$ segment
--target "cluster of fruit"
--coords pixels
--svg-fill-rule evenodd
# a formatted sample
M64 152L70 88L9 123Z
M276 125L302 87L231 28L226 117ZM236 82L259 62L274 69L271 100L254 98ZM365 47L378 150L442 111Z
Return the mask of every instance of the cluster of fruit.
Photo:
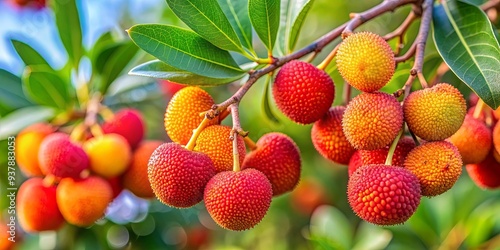
M160 145L151 155L148 166L148 174L152 189L159 200L167 205L178 208L192 207L203 200L208 212L221 227L232 230L245 230L251 228L260 222L269 209L272 197L291 191L300 180L301 162L299 149L291 138L281 133L271 133L263 135L256 144L238 135L231 127L219 124L227 114L222 114L213 119L209 119L200 114L212 108L214 101L206 91L197 87L185 87L178 91L169 102L165 114L165 129L172 142ZM251 151L247 155L245 143L249 144Z
M466 103L461 93L450 84L442 83L410 93L401 103L395 95L380 92L381 88L387 84L394 74L396 63L392 49L382 37L367 31L348 35L338 47L336 58L338 70L346 82L362 92L350 101L346 106L331 107L334 95L334 84L330 77L323 71L306 62L292 61L284 65L277 75L273 89L273 95L278 108L290 119L300 124L314 123L311 132L311 138L316 149L323 157L340 164L349 165L348 200L354 212L361 218L372 223L382 225L390 225L404 223L414 213L420 202L421 196L434 196L444 193L452 187L458 179L462 171L462 156L472 178L479 186L493 188L500 186L500 170L499 163L494 161L495 150L491 146L500 131L498 124L493 135L485 123L466 114ZM402 137L405 122L415 138ZM481 152L476 152L481 144ZM496 141L497 149L500 145Z
M151 152L163 142L143 140L144 134L144 123L139 112L132 109L123 109L112 116L100 126L93 126L92 133L86 130L78 130L79 126L73 126L71 135L64 133L66 127L56 127L47 123L39 123L31 125L19 133L16 139L17 144L16 151L17 163L24 174L30 178L21 185L17 197L17 212L20 224L26 232L36 232L48 230L56 230L62 226L65 221L72 224L83 227L91 225L105 214L105 210L115 197L126 187L138 197L149 198L155 197L147 180L147 164Z

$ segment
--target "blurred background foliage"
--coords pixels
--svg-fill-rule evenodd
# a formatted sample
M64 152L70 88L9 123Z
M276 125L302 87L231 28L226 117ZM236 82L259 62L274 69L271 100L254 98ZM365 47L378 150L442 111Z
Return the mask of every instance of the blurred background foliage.
M302 154L302 181L294 192L275 198L265 219L252 230L237 232L224 231L213 222L202 204L189 209L180 210L170 208L155 200L143 200L124 190L109 208L106 217L87 229L67 225L57 232L47 232L36 235L20 233L23 239L15 245L17 249L278 249L500 249L500 191L481 190L470 179L465 171L451 191L434 198L424 198L414 216L402 226L381 227L362 222L350 209L346 198L347 168L327 161L315 151L310 138L310 126L302 126L289 121L272 106L271 110L277 115L279 123L269 121L261 107L265 85L263 77L246 95L239 106L243 129L250 131L250 137L256 141L263 134L273 131L286 132L298 145ZM9 204L6 195L7 136L13 135L31 123L51 119L64 112L41 108L32 97L7 96L8 93L22 93L20 78L25 68L23 61L27 60L17 53L11 40L14 39L32 47L41 54L52 68L63 73L70 59L60 38L52 9L20 9L5 1L0 1L0 87L0 137L1 192L0 214L5 221ZM86 54L80 68L82 75L88 77L93 74L91 64L120 63L119 58L104 57L103 61L92 61L93 53L105 37L109 38L108 48L128 40L125 30L136 23L155 23L183 25L172 13L163 0L89 0L77 2ZM123 63L123 69L109 87L103 103L115 111L127 106L141 110L147 126L147 138L168 141L163 125L163 116L167 103L172 95L171 88L166 83L149 78L126 75L133 66L154 59L143 52L133 53ZM340 1L316 0L306 20L296 48L301 48L348 20L350 12L360 12L378 4L378 0L356 1ZM384 35L396 28L412 8L404 7L392 13L385 14L359 28ZM432 79L441 61L430 37L428 41L424 70L427 79ZM400 64L392 81L382 91L393 92L403 86L412 65L412 60ZM237 90L239 82L206 89L217 103L225 100ZM327 69L336 84L335 106L341 102L343 82L333 63ZM449 71L442 79L458 87L467 98L471 91ZM339 41L337 40L326 48L312 63L319 63ZM410 42L416 35L418 25L416 21L406 34ZM254 36L257 52L265 56L265 48ZM24 181L23 175L18 171L16 178L18 186ZM230 125L230 118L223 122ZM71 31L77 27L67 27Z

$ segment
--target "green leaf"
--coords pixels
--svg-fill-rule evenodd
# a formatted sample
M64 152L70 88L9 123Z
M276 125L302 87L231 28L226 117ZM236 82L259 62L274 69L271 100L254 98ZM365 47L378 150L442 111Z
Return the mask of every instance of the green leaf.
M22 87L21 79L18 77L0 68L0 77L1 81L0 88L0 105L2 108L0 115L4 115L7 113L20 108L33 105L31 101L27 99L23 92Z
M214 78L197 75L187 71L178 69L158 60L153 60L137 66L130 71L129 74L133 75L151 77L155 78L168 80L173 82L191 85L208 86L213 86L220 85L232 82L244 76L243 73L236 77L228 78Z
M26 94L32 99L39 104L49 106L65 109L71 104L71 100L66 82L62 80L60 76L47 67L31 66L33 67L27 67L23 76L23 87Z
M92 47L92 48L90 52L90 58L92 62L92 63L96 63L97 59L97 58L102 51L103 50L108 47L115 42L111 33L112 32L106 32L101 35L96 41Z
M53 108L44 106L31 106L19 109L11 113L0 120L0 140L7 138L8 136L12 136L16 134L24 128L34 123L48 120L55 116L55 111Z
M281 0L281 11L280 26L278 32L278 45L276 48L281 56L290 53L293 49L297 41L298 36L303 23L308 12L313 4L314 0Z
M24 64L29 65L38 65L40 64L49 66L48 62L34 49L29 45L23 42L16 40L12 39L11 41L16 51L19 55L24 63Z
M56 24L58 29L61 40L68 54L69 58L73 65L73 66L78 67L80 59L84 53L84 50L82 44L82 33L78 10L76 0L54 0L54 8Z
M252 36L252 27L249 16L248 11L248 0L218 0L219 4L233 28L235 32L243 46L253 51Z
M479 97L487 104L494 109L500 107L500 46L494 35L492 26L484 12L476 6L466 3L460 1L448 0L434 7L433 16L434 38L438 51L451 70L465 83L478 94Z
M99 84L98 89L104 95L111 84L120 74L129 63L138 51L138 47L132 42L128 41L129 42L125 42L113 44L102 50L97 57L96 61L94 65L97 72L101 77Z
M278 124L279 122L278 118L276 116L272 110L271 108L270 101L270 90L269 92L270 86L271 78L269 75L266 79L266 83L264 88L264 93L262 101L263 102L262 107L263 107L264 113L269 120L273 122Z
M216 78L229 78L236 77L242 74L242 71L231 56L228 51L222 50L191 31L180 28L167 25L151 24L139 25L131 27L128 31L131 38L139 47L164 62L176 68L190 72L198 75Z
M354 230L351 224L343 213L338 209L332 206L324 205L317 208L316 209L311 217L310 228L311 236L320 236L328 238L328 239L336 244L339 248L337 249L351 249L353 242Z
M280 0L249 0L249 14L251 22L257 34L269 51L273 49L277 34L280 23Z
M185 24L202 37L216 46L224 50L243 51L240 41L238 37L223 11L216 0L166 0L169 6L172 10Z

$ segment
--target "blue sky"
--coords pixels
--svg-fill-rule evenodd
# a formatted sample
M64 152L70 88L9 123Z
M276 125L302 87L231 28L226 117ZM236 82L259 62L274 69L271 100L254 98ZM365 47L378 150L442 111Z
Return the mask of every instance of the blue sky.
M13 49L8 38L15 38L24 42L28 43L37 49L47 60L51 65L57 68L62 67L67 57L63 49L56 30L52 12L48 9L37 10L27 9L15 9L5 0L0 0L0 67L16 74L21 74L23 69L23 64ZM93 43L102 32L111 29L122 29L117 22L127 11L136 23L157 22L161 17L162 11L166 5L165 1L161 0L86 0L81 2L82 10L86 19L84 26L84 43L87 48Z

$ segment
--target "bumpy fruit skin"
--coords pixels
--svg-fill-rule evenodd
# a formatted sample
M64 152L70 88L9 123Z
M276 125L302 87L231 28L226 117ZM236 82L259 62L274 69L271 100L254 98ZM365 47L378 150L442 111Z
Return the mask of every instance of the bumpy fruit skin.
M342 129L342 118L346 107L339 106L337 107L333 107L327 112L323 118L315 122L311 131L311 139L316 150L324 157L340 164L348 164L349 160L356 150L354 148L347 139Z
M500 188L500 163L496 161L493 155L492 151L485 159L485 160L480 163L476 164L467 164L466 169L470 177L478 187L485 189L493 189Z
M361 150L357 151L358 158L351 158L348 168L349 176L358 168L365 165L376 164L384 164L386 160L389 150L389 146L386 146L385 148L373 150ZM404 167L404 162L408 154L416 145L414 141L411 137L404 137L399 140L394 152L391 165L395 166Z
M203 153L209 156L213 163L217 172L228 171L233 169L233 143L230 139L232 127L221 125L211 125L213 126L206 127L200 134L197 139L194 151ZM246 154L245 142L241 136L237 136L237 146L240 165L242 164Z
M351 100L346 109L342 121L342 127L347 139L355 149L372 150L382 148L389 144L394 140L401 128L403 123L403 112L400 104L394 96L380 92L362 93Z
M42 141L38 154L38 158L40 163L40 167L43 173L46 175L50 174L59 177L67 177L78 178L81 172L89 167L89 159L82 147L71 142L69 136L63 133L54 133L49 135Z
M309 63L296 60L292 60L283 66L276 76L272 89L273 96L279 110L290 119L295 122L301 124L309 124L321 119L323 115L327 112L333 102L335 94L335 90L333 81L328 74Z
M135 149L137 145L141 142L144 137L145 131L145 127L144 122L142 116L138 110L132 109L123 109L116 113L113 119L104 123L102 127L103 132L107 134L111 133L115 133L120 135L124 137L127 141L132 149Z
M492 137L491 130L487 127L485 123L478 119L476 119L470 115L466 115L465 119L462 125L458 131L449 138L447 140L457 147L460 153L462 160L464 164L473 164L482 162L488 154L492 146Z
M60 182L57 188L57 202L61 212L66 221L72 224L83 227L90 226L97 220L103 217L106 209L113 198L113 191L108 181L98 176L91 176L84 179L63 178Z
M173 96L168 105L165 113L164 120L165 129L169 137L172 141L183 145L187 144L192 134L192 131L197 128L204 118L199 114L206 111L214 105L214 101L210 95L204 90L199 87L186 87L180 90ZM210 124L215 124L219 121L213 118Z
M348 182L348 201L352 209L360 218L371 223L379 225L392 225L404 223L413 215L419 205L421 196L420 191L420 186L418 180L411 172L401 167L375 164L376 165L366 165L356 170L350 178Z
M463 163L458 149L452 144L446 141L438 141L425 143L410 151L404 163L404 167L413 173L419 180L422 191L422 195L427 196L435 196L443 193L447 191L453 186L460 176Z
M40 145L45 137L50 134L54 132L54 128L50 125L46 123L36 123L24 129L17 135L16 140L16 145L15 150L16 160L19 167L24 174L29 177L34 176L42 176L43 174L41 170L38 158L38 154Z
M219 173L210 180L207 185L204 194L205 205L208 212L217 224L226 229L237 231L247 230L258 224L266 214L271 202L272 196L272 188L271 184L265 175L259 171L254 169L246 169L238 172L228 171Z
M436 141L443 140L453 135L461 126L464 120L466 112L466 102L459 90L447 83L441 83L433 86L433 87L420 90L413 92L408 96L403 105L405 121L410 129L417 136L427 141Z
M151 141L143 141L136 149L133 154L130 166L129 167L122 177L122 182L123 186L129 190L137 196L143 198L153 198L154 194L148 179L148 164L150 157L156 148L157 148L163 143L160 141Z
M373 92L379 90L390 81L395 71L395 62L394 53L388 43L381 36L368 32L360 32L348 36L340 45L336 56L338 70L344 79L352 86L364 92Z
M108 178L119 176L121 174L126 171L130 163L132 155L131 149L126 139L118 134L113 133L109 134L104 134L101 136L94 137L86 141L82 146L89 157L90 161L90 167L91 171L103 177Z
M31 233L50 230L57 230L63 225L64 219L58 207L56 199L56 186L45 186L42 179L37 177L29 179L23 183L19 189L16 200L17 208L17 214L21 227L26 231Z
M152 154L148 163L148 178L153 191L158 199L165 204L177 208L185 208L193 206L200 202L203 198L204 189L210 179L215 175L216 171L211 159L205 154L188 150L176 143L164 143L157 148Z
M301 170L301 159L299 149L293 140L285 134L273 132L263 135L256 143L257 148L249 153L245 158L241 169L253 168L258 170L264 174L269 180L272 185L273 192L273 196L277 196L293 190L299 181Z

